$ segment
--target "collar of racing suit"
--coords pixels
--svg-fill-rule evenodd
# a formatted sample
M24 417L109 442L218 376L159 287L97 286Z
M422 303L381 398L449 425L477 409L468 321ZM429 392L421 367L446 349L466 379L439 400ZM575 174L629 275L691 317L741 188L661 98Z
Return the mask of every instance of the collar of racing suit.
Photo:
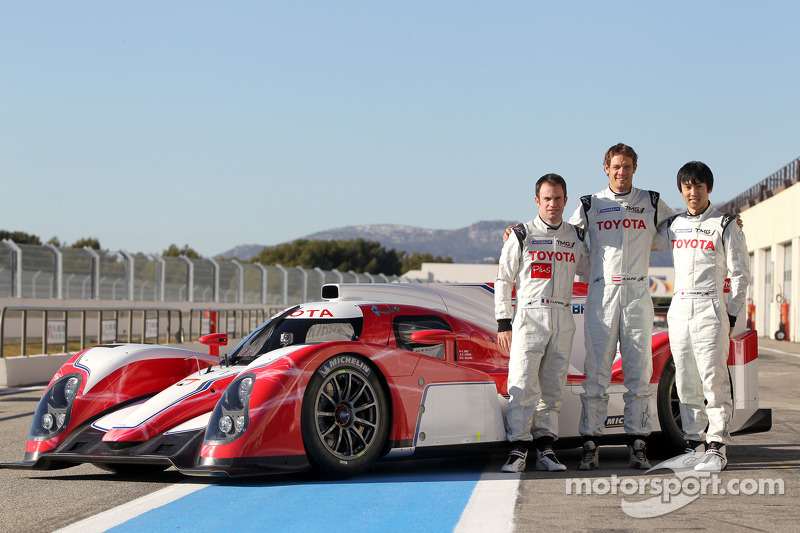
M712 204L710 200L707 206L702 212L693 215L693 214L689 213L687 208L687 217L693 220L703 221L703 220L707 219L710 214L714 211L712 208Z
M542 223L546 227L542 229L544 229L559 230L563 223L563 218L560 223L556 225L552 225L548 223L541 218L541 216L537 216L538 220L542 222Z

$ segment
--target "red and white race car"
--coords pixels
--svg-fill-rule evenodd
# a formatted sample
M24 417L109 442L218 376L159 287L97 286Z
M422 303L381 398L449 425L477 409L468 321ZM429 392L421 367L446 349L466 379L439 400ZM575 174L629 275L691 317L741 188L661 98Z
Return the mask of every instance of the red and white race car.
M505 440L504 414L509 400L506 388L508 358L496 344L493 292L491 285L405 284L343 284L323 286L323 301L292 307L266 321L228 354L220 357L171 347L125 344L97 346L73 356L54 376L36 409L22 462L3 464L8 468L57 469L88 462L115 472L138 473L175 467L183 473L205 475L246 475L298 471L312 466L333 477L352 476L382 458L397 458L480 449L496 451ZM733 337L728 364L734 395L733 432L767 431L771 426L771 410L758 408L757 333L743 330ZM653 335L653 412L657 412L651 446L661 442L683 450L674 374L666 332ZM562 442L577 437L583 362L583 309L586 285L576 284L572 308L578 327L560 419ZM623 436L622 378L619 361L615 363L604 439L613 442ZM216 334L205 340L214 345L224 335Z

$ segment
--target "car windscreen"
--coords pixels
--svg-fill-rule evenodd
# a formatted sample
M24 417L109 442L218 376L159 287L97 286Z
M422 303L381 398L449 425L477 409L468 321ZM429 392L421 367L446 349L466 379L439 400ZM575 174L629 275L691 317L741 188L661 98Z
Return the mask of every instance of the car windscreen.
M229 354L228 358L231 364L248 364L260 355L284 346L337 341L355 341L360 337L363 325L363 318L327 319L292 318L285 314L265 324L243 341Z

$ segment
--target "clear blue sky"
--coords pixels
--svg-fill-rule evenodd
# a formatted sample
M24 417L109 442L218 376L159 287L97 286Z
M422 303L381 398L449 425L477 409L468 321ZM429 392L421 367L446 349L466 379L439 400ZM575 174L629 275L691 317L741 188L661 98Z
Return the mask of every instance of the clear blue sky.
M674 183L676 171L686 161L698 159L710 164L717 181L711 201L729 200L800 155L800 33L800 2L668 2L410 1L361 1L279 2L124 1L0 2L0 177L2 181L1 229L24 231L70 244L81 237L95 236L106 249L149 253L187 244L208 257L245 243L276 244L321 230L350 225L393 223L436 229L459 229L480 220L529 219L534 215L533 184L542 173L559 172L569 181L570 213L581 195L596 192L608 184L601 167L604 150L620 140L635 147L640 157L635 186L660 190L670 206L683 205Z

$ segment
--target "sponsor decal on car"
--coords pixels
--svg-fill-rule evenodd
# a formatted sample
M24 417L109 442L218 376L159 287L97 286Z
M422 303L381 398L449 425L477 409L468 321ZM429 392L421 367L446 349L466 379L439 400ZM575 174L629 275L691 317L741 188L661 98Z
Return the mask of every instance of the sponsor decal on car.
M321 376L325 377L333 371L339 366L346 365L355 366L366 375L370 375L371 371L370 367L363 362L360 358L354 356L344 355L333 357L324 364L318 370Z
M327 317L334 318L334 316L329 309L316 309L302 308L297 310L289 315L292 318L320 318Z
M620 427L624 427L624 415L614 415L612 416L608 416L604 424L604 427L611 428Z

